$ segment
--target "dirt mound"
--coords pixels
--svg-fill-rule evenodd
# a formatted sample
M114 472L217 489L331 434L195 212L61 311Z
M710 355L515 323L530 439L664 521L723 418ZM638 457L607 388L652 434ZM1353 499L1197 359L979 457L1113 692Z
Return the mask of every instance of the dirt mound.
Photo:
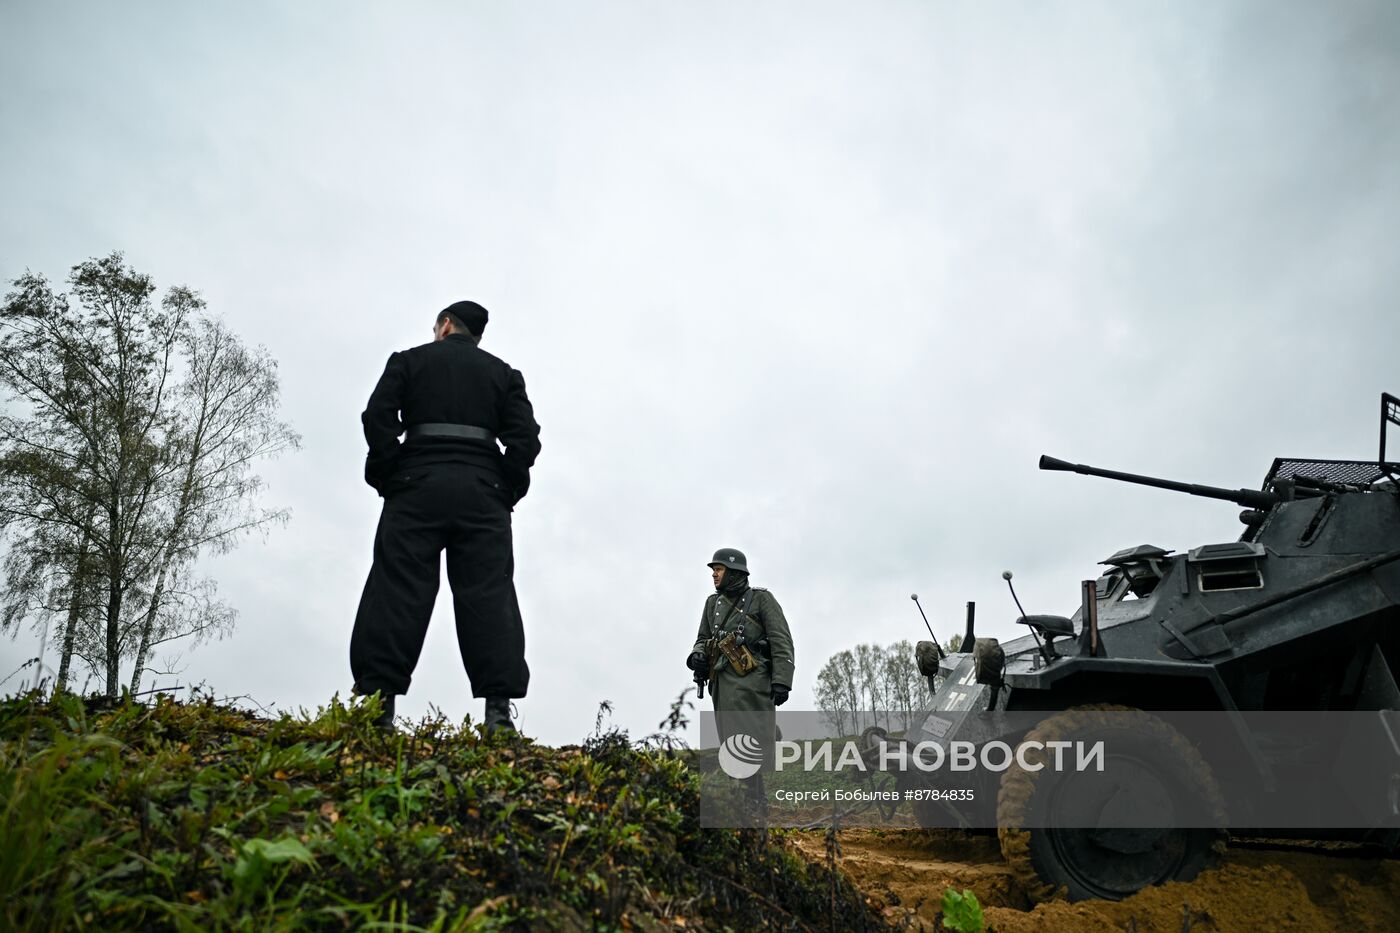
M1033 907L1002 860L994 836L939 830L884 830L858 829L839 833L839 866L891 921L908 921L914 929L938 930L942 893L948 888L972 890L984 907L989 929L1002 933L1029 933L1042 930L1172 932L1184 931L1337 930L1400 930L1400 860L1369 856L1352 849L1293 847L1285 849L1236 846L1229 850L1221 865L1191 882L1149 888L1123 901L1047 902ZM826 860L826 846L822 832L796 833L797 846L811 858Z

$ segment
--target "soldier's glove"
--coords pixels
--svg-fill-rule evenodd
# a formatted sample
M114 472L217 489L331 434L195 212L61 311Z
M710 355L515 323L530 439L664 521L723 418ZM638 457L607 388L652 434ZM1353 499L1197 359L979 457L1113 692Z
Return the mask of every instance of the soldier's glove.
M771 696L775 707L783 705L789 697L790 693L790 688L782 684L775 683L771 685Z
M688 668L697 674L703 677L708 677L710 670L709 661L703 653L698 651L692 653L688 658L686 663Z

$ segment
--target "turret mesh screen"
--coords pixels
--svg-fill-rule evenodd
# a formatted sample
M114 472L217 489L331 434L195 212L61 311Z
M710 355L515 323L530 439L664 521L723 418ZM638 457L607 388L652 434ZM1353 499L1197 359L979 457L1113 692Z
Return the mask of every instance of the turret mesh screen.
M1400 472L1400 463L1387 463L1382 466L1374 462L1323 460L1300 460L1277 458L1261 488L1267 490L1274 480L1301 476L1319 479L1335 483L1368 485L1392 473Z

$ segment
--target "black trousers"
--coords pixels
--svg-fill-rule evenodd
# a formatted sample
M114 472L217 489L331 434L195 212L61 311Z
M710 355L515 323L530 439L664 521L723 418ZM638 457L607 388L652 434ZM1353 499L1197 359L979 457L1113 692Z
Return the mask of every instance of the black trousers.
M439 463L399 472L384 485L385 499L374 542L373 563L359 605L350 646L351 667L357 693L404 694L421 652L438 589L441 554L446 549L448 579L452 590L459 648L474 697L525 697L530 673L524 657L524 630L514 586L510 507L499 479L489 469L454 463Z

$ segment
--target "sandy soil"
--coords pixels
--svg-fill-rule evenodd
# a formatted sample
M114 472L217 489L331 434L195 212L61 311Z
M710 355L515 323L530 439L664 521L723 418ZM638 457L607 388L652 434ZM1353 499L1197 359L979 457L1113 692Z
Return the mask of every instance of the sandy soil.
M1123 901L1047 902L1032 907L1002 861L995 837L942 830L850 829L838 834L839 866L894 921L906 920L914 930L938 930L942 894L946 888L971 889L982 903L989 929L1002 933L1041 931L1136 931L1142 933L1196 931L1400 931L1400 860L1348 849L1296 847L1262 849L1232 846L1220 865L1191 882L1149 888ZM813 831L793 834L799 848L812 859L827 860L825 833Z

